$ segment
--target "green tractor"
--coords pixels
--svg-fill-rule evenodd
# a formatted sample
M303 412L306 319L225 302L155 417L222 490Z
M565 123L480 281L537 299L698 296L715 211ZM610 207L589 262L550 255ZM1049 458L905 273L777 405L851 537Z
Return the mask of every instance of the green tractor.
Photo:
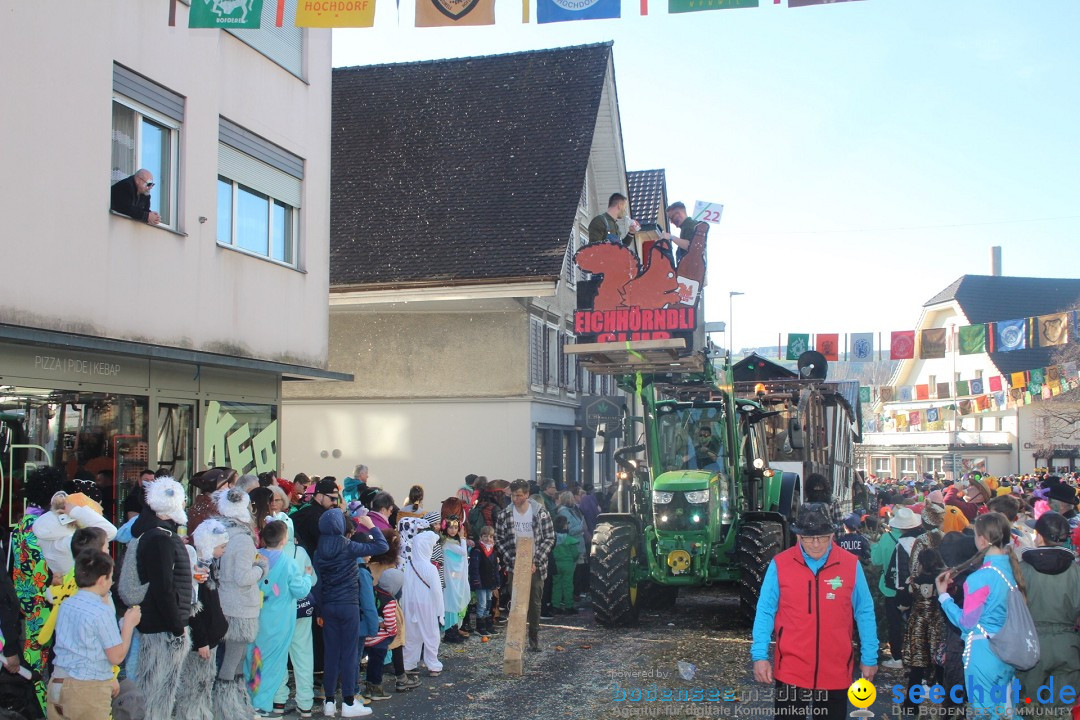
M620 375L620 386L640 399L641 417L626 419L624 433L645 442L621 448L615 454L618 484L611 511L598 517L591 548L590 573L592 603L597 621L606 626L634 623L643 607L658 609L672 605L682 587L696 587L721 582L738 583L741 611L748 620L753 617L762 580L771 558L791 544L789 526L801 496L797 473L776 473L768 468L763 420L775 413L754 400L735 397L728 365L716 371L707 359L693 372L638 372ZM644 423L643 435L635 424Z

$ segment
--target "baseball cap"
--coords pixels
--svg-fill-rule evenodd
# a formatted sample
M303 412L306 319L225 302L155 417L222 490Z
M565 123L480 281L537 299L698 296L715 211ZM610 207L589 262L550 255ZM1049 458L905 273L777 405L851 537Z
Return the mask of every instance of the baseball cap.
M320 480L315 487L314 494L320 494L329 495L331 494L340 495L340 491L335 480Z

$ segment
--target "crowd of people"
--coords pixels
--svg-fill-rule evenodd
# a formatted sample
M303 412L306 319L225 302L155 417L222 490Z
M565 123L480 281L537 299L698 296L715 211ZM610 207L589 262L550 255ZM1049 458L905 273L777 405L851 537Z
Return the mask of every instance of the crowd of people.
M1042 471L1000 479L972 472L953 482L926 476L918 480L870 479L860 507L836 523L835 504L827 497L802 505L792 529L799 541L768 564L758 604L751 652L756 681L776 684L778 714L847 717L847 690L853 678L875 679L879 666L902 674L899 714L913 716L932 701L935 714L986 718L1030 714L1061 717L1080 716L1080 573L1076 551L1080 541L1077 486L1080 474L1060 476ZM776 648L770 661L769 646L773 639Z
M443 672L440 646L494 635L505 620L515 570L531 573L527 626L529 650L540 651L538 620L574 611L587 590L587 549L600 507L598 498L583 488L500 480L468 475L458 493L427 508L422 486L410 487L406 504L399 508L391 494L368 484L368 469L360 464L349 478L295 476L291 481L269 474L241 476L226 467L196 473L188 489L164 473L145 470L118 504L115 489L88 475L68 480L58 468L40 467L25 482L26 512L11 536L12 574L0 587L0 622L5 670L24 675L32 689L31 716L94 720L142 717L152 720L275 717L293 709L301 716L360 717L373 713L371 705L420 687L421 668L432 678ZM532 537L535 551L530 569L515 568L517 538Z

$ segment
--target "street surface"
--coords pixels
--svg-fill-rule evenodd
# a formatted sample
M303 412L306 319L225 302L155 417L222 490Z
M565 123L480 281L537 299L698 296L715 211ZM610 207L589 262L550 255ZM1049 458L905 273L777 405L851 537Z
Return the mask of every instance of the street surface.
M540 634L542 653L525 653L525 675L516 679L502 675L502 633L483 644L476 635L463 645L443 645L439 655L446 667L438 678L430 678L421 670L422 687L409 693L394 693L392 677L383 683L394 698L372 704L374 717L404 720L425 716L445 720L489 720L493 718L526 717L537 720L639 718L773 717L771 688L754 683L749 659L750 631L739 619L737 595L726 589L703 589L684 593L671 612L644 612L637 628L605 629L593 623L592 612L584 602L578 614L542 622ZM871 709L879 719L895 712L888 686L904 682L901 672L880 671L876 684L878 697ZM690 681L679 676L679 661L697 666ZM648 700L654 687L658 698L670 690L672 701ZM635 691L643 693L643 699L635 701Z

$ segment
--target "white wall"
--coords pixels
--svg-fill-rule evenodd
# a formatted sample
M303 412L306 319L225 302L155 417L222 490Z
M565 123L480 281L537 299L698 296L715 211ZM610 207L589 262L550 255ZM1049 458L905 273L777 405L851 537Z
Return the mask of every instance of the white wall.
M0 159L3 267L11 268L0 287L0 322L322 366L327 356L330 70L330 30L308 31L305 40L305 83L222 30L188 30L186 5L178 4L177 27L167 27L168 3L131 0L56 4L0 0L1 126L4 138ZM216 187L219 114L306 159L300 233L304 273L216 246ZM114 60L187 98L180 144L179 228L187 237L109 214L112 77Z
M420 484L425 487L427 508L454 493L469 473L504 479L533 478L535 463L530 402L526 400L431 402L349 402L285 400L282 409L282 475L290 477L296 474L348 476L359 462L369 466L372 483L390 491L401 505L411 485Z

